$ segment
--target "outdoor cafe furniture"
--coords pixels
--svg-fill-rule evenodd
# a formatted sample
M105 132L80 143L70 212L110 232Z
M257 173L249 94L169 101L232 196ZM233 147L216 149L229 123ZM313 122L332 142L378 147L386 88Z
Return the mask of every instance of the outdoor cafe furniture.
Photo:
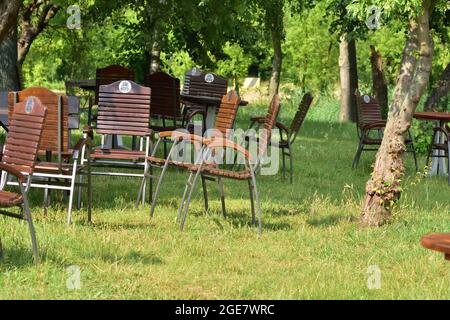
M428 165L430 157L432 158L431 170L429 175L447 175L450 171L450 161L448 161L448 168L445 167L444 158L450 159L449 155L450 147L449 135L450 137L449 127L445 125L450 122L450 113L446 112L416 112L413 117L420 120L435 121L439 122L439 125L434 127L434 132L432 141L429 147L429 150L427 158L427 165ZM450 175L448 178L448 182L450 185Z
M252 215L252 224L255 225L255 209L254 200L256 200L258 215L258 224L259 232L262 232L262 215L256 183L255 173L258 172L262 163L262 159L267 153L268 141L271 139L272 129L276 122L279 110L279 100L278 95L274 95L269 107L265 122L263 126L263 131L259 138L257 150L258 154L256 156L252 156L249 151L237 144L227 139L212 139L206 143L205 150L197 160L194 166L189 167L191 173L186 184L180 207L178 213L178 218L181 219L180 229L183 230L185 224L190 202L199 176L209 179L230 179L248 182ZM219 163L215 163L215 155L220 153L222 149L233 149L245 157L244 170L239 171L220 168ZM223 214L226 218L226 212L223 200L222 205ZM224 200L224 191L222 186L221 196Z
M431 234L425 235L422 237L421 242L422 246L428 249L436 251L443 253L446 260L450 260L450 233L434 233L436 234Z
M363 151L378 151L378 147L381 145L383 138L383 133L386 125L386 121L382 117L380 105L376 98L366 95L361 96L357 89L355 93L357 102L357 129L359 141L356 153L353 161L352 168L356 168L358 164ZM410 130L408 130L408 136L405 140L405 144L407 148L406 152L412 153L414 159L416 171L418 171L418 164L412 134Z
M143 178L147 167L147 162L145 159L149 156L151 148L151 139L152 131L149 127L150 115L151 89L127 80L121 80L108 85L102 85L99 90L98 113L96 133L102 136L102 142L100 147L94 149L90 155L92 167L97 167L113 169L121 169L124 171L94 171L90 173L94 175L133 177ZM106 145L106 135L120 135L132 137L136 137L140 142L140 146L138 150L129 150L118 147L112 148ZM93 136L93 128L87 127L84 131L85 137ZM90 160L83 157L81 164L83 165ZM145 184L142 200L144 203L145 197ZM130 168L139 173L128 172Z
M35 165L33 178L30 187L44 189L44 207L46 212L49 202L49 190L58 190L68 192L68 200L67 221L70 224L76 186L81 183L81 175L86 175L90 177L90 169L89 152L91 143L89 138L83 138L78 141L73 149L71 147L71 130L79 128L79 117L78 113L79 105L79 100L73 97L62 96L55 93L48 89L40 87L32 87L22 91L9 93L9 101L10 119L13 115L14 106L18 103L26 101L32 97L36 97L47 107L47 115L44 124L43 131L43 135L39 150L40 154L39 160ZM91 221L91 206L92 204L90 179L88 179L87 187L88 193L88 221ZM87 145L87 151L85 157L89 160L83 165L80 164L82 156L81 152ZM18 184L13 182L9 182L9 184ZM53 160L56 155L56 161ZM81 199L81 193L78 198Z
M280 134L280 141L276 146L281 149L282 157L282 165L283 179L286 175L286 156L288 156L290 161L290 183L293 184L293 150L292 146L295 141L301 127L305 119L313 100L311 93L306 93L303 97L300 103L297 111L293 119L289 128L285 125L277 121L275 125L279 130ZM264 117L252 117L251 120L252 121L251 128L257 123L264 123L267 119Z
M0 187L0 215L7 216L27 221L30 233L35 262L39 262L39 254L34 226L28 200L28 193L42 137L44 122L46 115L46 109L38 98L32 97L27 100L17 104L14 107L14 111L10 118L9 132L8 132L4 148L4 154L0 166L3 178ZM17 180L20 193L9 192L4 190L7 176L12 176ZM5 209L10 209L18 206L21 210L20 214Z
M198 158L203 150L203 145L204 137L192 135L187 132L179 131L169 131L159 133L159 139L156 144L151 157L147 157L147 170L141 184L140 192L136 201L137 207L142 191L143 186L146 184L146 178L156 178L153 174L153 168L161 168L162 170L159 176L155 192L152 201L152 205L150 211L150 216L153 217L155 208L162 182L166 172L169 166L181 169L189 169L194 163L175 159L175 152L182 148L184 154L188 154L182 144L192 143L196 148ZM224 95L217 115L215 129L212 134L223 138L227 138L234 124L239 107L240 99L236 91L232 90L228 94ZM173 140L173 144L168 156L164 160L155 156L161 141L168 138ZM206 179L202 175L202 183L206 210L208 210L208 199L206 185ZM219 189L221 186L221 182L219 178ZM224 198L222 198L222 203L224 207ZM214 138L213 135L207 138Z

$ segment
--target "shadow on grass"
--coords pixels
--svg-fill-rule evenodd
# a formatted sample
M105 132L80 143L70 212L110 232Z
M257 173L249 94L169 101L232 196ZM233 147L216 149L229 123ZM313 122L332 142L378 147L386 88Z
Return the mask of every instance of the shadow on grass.
M140 263L146 265L159 265L163 264L163 260L157 256L153 254L143 254L139 252L133 250L122 256L121 255L107 254L102 255L101 258L104 261L108 263L114 263L133 264Z
M17 248L3 247L3 250L0 254L0 267L5 268L8 270L30 267L34 266L33 253L31 249L23 248Z
M327 227L337 225L342 222L347 222L352 223L357 221L357 218L353 216L333 215L329 215L329 216L317 218L311 218L306 220L307 223L312 226L317 227Z

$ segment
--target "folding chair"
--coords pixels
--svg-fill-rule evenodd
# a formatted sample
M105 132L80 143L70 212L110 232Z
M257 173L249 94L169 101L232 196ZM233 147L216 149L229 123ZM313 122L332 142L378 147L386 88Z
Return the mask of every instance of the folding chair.
M282 157L282 165L283 179L286 175L286 156L288 156L290 161L290 183L293 184L293 150L292 146L296 139L296 138L305 119L313 100L311 93L306 93L303 97L298 109L293 119L289 128L285 125L279 122L274 125L279 129L280 136L280 140L277 146L281 149ZM253 127L255 123L264 123L266 117L254 117L250 119L252 122L251 127Z
M90 163L89 159L91 142L88 136L79 140L73 149L71 147L71 130L79 128L79 100L74 97L60 96L48 89L39 87L33 87L19 92L11 92L9 95L10 107L9 109L11 114L15 104L28 100L31 96L39 98L41 102L45 104L47 109L47 116L44 123L43 136L40 146L40 160L36 163L31 187L44 189L44 207L46 212L49 204L49 190L57 190L68 192L69 197L67 219L69 225L70 223L76 186L82 182L81 175L86 175L90 176ZM91 190L90 179L88 179L88 221L91 222ZM81 154L83 147L87 147L86 156L88 160L85 165L80 165ZM53 160L56 153L56 161ZM13 181L8 184L16 184Z
M95 148L91 155L91 166L99 168L109 168L142 170L141 173L102 171L92 172L92 175L99 175L143 178L148 164L146 160L150 153L151 147L151 139L152 131L149 127L150 119L151 88L141 86L131 81L123 80L125 81L118 81L112 84L100 86L98 119L96 133L102 136L101 147ZM105 139L107 135L119 135L135 137L140 140L140 146L139 150L131 150L120 148L107 148L105 145ZM93 129L88 127L84 131L86 136L93 135ZM145 200L145 185L142 200L143 204ZM88 160L83 157L82 165Z
M27 221L30 233L35 262L39 262L39 255L35 232L28 200L28 193L32 177L34 172L34 168L40 145L46 113L46 109L38 98L32 97L25 101L15 105L13 114L9 118L9 129L4 147L3 158L0 164L0 169L2 173L0 188L0 208L6 208L21 207L22 213L16 213L0 209L0 215L3 215ZM20 193L9 192L4 190L8 176L12 176L17 179Z
M268 141L271 139L272 129L275 124L279 109L279 99L277 94L272 99L263 127L263 131L259 137L258 146L258 154L255 160L252 156L245 148L226 139L213 139L206 142L206 147L205 151L198 160L195 165L189 168L191 173L187 182L179 209L178 214L178 219L181 219L180 229L183 230L185 223L190 202L199 176L213 179L217 178L219 182L222 202L222 213L226 218L225 195L221 179L224 178L243 181L247 181L249 186L252 215L252 224L255 225L255 213L254 198L258 209L258 222L259 232L262 232L262 216L258 192L257 191L255 174L261 167L263 158L267 153ZM225 149L233 149L241 154L245 156L245 169L241 171L228 170L219 168L217 163L214 163L215 154L217 154L217 149ZM253 166L251 162L254 162Z
M136 201L136 207L142 192L142 188L146 183L146 178L157 178L158 180L149 216L153 216L161 185L166 172L169 166L181 169L189 169L193 162L174 161L173 158L174 153L182 143L190 143L194 145L199 156L202 152L204 138L199 136L192 135L186 132L168 131L159 134L159 139L156 144L151 157L147 157L148 164L146 174L142 181L140 192ZM234 125L240 103L240 99L236 91L232 90L228 94L224 95L216 119L215 127L210 138L214 138L215 135L222 138L227 137ZM173 144L168 156L164 159L155 156L160 144L165 139L173 139ZM208 201L206 187L206 179L202 179L202 183L205 197L205 206L208 207ZM153 176L153 168L162 168L161 174L157 177Z
M353 161L352 168L356 168L358 164L363 151L378 151L378 147L381 145L383 138L383 132L387 122L382 117L381 112L381 108L377 100L373 97L367 95L361 96L357 89L355 93L357 100L357 129L359 140L358 147ZM405 140L405 144L407 148L407 152L412 153L415 163L416 171L418 171L418 165L416 153L414 147L412 132L408 129L408 136Z

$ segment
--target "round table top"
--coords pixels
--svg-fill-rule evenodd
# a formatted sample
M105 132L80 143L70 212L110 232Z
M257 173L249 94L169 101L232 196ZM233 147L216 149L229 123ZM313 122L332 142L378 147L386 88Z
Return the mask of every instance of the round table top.
M424 235L421 240L421 243L423 247L436 251L444 253L447 255L450 255L450 233L435 233L437 234L432 234Z
M450 121L450 112L415 112L414 114L414 118L418 119L433 120Z

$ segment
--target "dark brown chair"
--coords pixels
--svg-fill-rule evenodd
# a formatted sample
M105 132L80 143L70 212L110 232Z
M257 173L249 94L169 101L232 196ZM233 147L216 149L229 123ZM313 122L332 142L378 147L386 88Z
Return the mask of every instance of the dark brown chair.
M199 176L208 179L218 179L221 193L222 207L223 216L226 217L225 198L224 191L221 179L224 178L244 181L248 182L250 193L252 216L252 224L255 225L255 211L254 200L255 198L258 210L258 222L259 232L262 233L262 216L258 192L257 191L255 173L258 172L262 164L262 159L267 153L267 148L271 139L272 129L275 124L279 111L279 100L278 95L275 95L272 100L264 123L262 128L263 130L259 137L258 146L258 154L255 160L249 152L245 148L226 139L212 139L206 143L206 147L204 155L198 159L195 165L190 167L191 174L187 182L180 207L178 213L178 218L181 218L180 228L183 229L186 219L189 206L194 189ZM245 156L245 169L241 171L228 170L219 168L218 164L214 163L214 156L219 152L218 149L229 149L231 148Z
M13 112L9 119L9 131L6 138L2 162L0 164L0 169L2 173L0 193L0 208L7 208L20 207L23 213L16 213L0 209L0 215L3 215L27 221L30 233L35 262L39 262L39 255L35 231L29 206L28 199L28 194L29 188L33 174L36 160L40 146L46 114L46 109L38 98L33 97L21 103L16 104ZM8 176L12 176L17 179L20 193L9 192L4 190Z
M421 242L422 246L428 249L443 253L446 260L450 260L450 233L434 233L436 234L431 234L425 235L422 237Z
M87 162L87 166L80 166L81 154L85 147L88 147L86 156L89 159L89 147L91 142L89 138L80 139L74 148L71 148L71 130L79 128L79 101L73 97L62 96L55 93L48 89L40 87L32 87L19 92L11 92L9 95L9 109L11 117L15 104L26 101L31 97L36 97L47 107L47 116L44 124L43 137L40 146L40 159L36 164L31 187L44 189L44 206L46 211L49 203L49 190L61 190L69 193L68 216L67 221L70 223L76 184L78 179L81 181L81 175L89 175L89 161ZM91 189L88 178L88 219L90 222L91 214L91 199L89 195ZM78 198L81 200L81 193Z
M91 126L93 117L92 113L92 109L93 105L98 105L100 92L99 93L100 86L104 85L108 85L121 80L125 80L134 81L135 79L135 74L134 70L131 70L125 67L118 65L112 65L102 68L98 68L96 71L96 85L94 102L91 101L89 105L88 121L88 125Z
M433 136L432 141L429 147L426 163L429 164L430 158L447 158L448 170L449 173L448 178L448 183L450 186L450 128L448 125L443 127L434 127L434 132ZM443 136L444 140L440 142L439 136Z
M356 168L358 164L363 151L378 151L378 147L381 145L383 137L383 132L386 125L386 121L382 119L381 108L377 100L373 97L367 95L361 96L358 90L355 93L357 100L357 129L359 140L358 147L353 161L352 168ZM408 137L404 140L407 147L407 152L412 153L414 159L416 171L418 171L418 166L416 153L414 147L412 132L408 129Z
M279 129L280 135L280 140L277 146L281 149L282 155L282 168L283 176L285 179L286 173L286 156L288 156L290 161L290 183L293 183L293 151L292 146L296 139L296 138L305 119L313 100L311 93L306 93L303 97L298 109L293 119L289 128L283 124L278 121L275 126ZM251 127L253 127L255 123L260 123L265 121L265 117L253 117L251 119L252 123Z
M100 87L99 100L99 107L96 133L102 135L102 145L91 153L92 166L96 167L117 168L128 168L143 171L139 174L135 174L128 172L92 172L93 175L139 177L143 178L147 167L147 163L146 159L149 155L151 144L151 139L152 131L149 127L150 117L151 88L141 86L131 81L124 80L108 85L104 85ZM139 150L129 150L121 148L107 148L105 145L105 137L108 135L119 135L135 137L141 141ZM86 135L93 135L92 128L88 128L84 131ZM143 202L145 197L145 192L143 196ZM86 161L83 159L82 164Z
M185 131L180 131L171 131L161 132L158 140L151 156L147 158L148 163L146 177L156 178L153 175L153 168L162 168L161 174L159 175L156 190L152 200L152 204L149 216L153 217L155 208L163 178L169 166L181 169L189 169L193 162L173 161L174 155L181 143L188 143L192 144L196 147L197 155L201 155L204 137L195 136ZM207 138L211 139L216 137L223 138L227 138L234 125L240 103L240 98L236 91L232 90L228 94L224 95L216 118L215 129L210 133L213 135ZM165 139L172 139L173 144L168 156L164 159L155 156L159 145ZM206 210L208 208L208 198L206 188L206 180L202 178L202 184L204 192ZM136 203L137 207L141 194L139 193ZM141 185L141 193L142 188L145 184L145 177Z

